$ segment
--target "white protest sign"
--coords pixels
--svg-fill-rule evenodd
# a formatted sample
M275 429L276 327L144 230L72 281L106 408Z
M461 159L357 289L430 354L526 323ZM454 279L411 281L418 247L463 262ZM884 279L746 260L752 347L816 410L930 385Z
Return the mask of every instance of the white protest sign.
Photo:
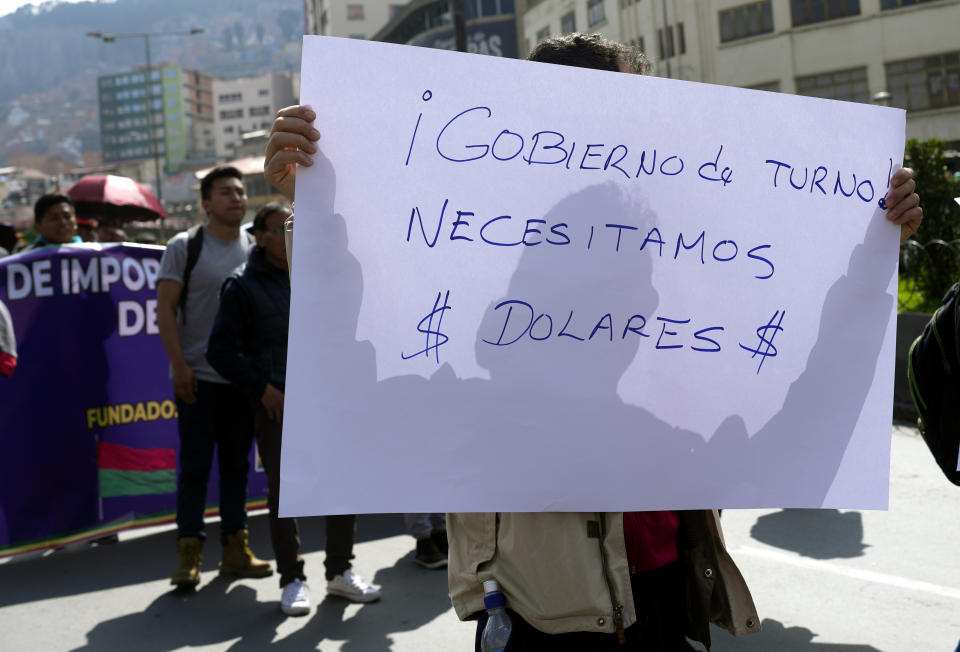
M322 137L313 167L298 169L291 315L280 509L284 515L383 512L517 511L585 511L768 506L886 508L895 331L898 228L885 220L883 198L903 153L905 113L895 109L346 39L304 38L301 101L315 108Z

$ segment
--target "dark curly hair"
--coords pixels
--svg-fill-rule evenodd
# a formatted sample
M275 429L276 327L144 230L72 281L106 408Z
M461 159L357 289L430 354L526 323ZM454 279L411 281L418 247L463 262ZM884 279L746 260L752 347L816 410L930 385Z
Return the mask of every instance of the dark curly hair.
M603 38L600 34L585 34L577 32L549 38L537 44L528 56L527 60L617 72L621 72L623 68L638 74L649 74L652 70L652 66L644 54L635 48Z

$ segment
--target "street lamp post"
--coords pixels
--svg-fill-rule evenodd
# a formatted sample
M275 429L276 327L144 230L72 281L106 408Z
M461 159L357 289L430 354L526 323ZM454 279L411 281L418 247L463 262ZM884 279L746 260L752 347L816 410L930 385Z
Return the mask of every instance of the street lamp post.
M156 182L157 198L162 207L162 189L163 179L159 154L154 135L154 127L153 85L151 77L152 70L150 41L150 37L163 36L194 36L204 32L204 28L192 28L187 31L172 31L156 32L109 34L98 32L88 32L87 36L101 40L106 43L112 43L118 39L133 38L142 38L144 42L146 69L145 80L147 104L148 132L151 155L153 159ZM160 80L162 99L162 91L163 79Z

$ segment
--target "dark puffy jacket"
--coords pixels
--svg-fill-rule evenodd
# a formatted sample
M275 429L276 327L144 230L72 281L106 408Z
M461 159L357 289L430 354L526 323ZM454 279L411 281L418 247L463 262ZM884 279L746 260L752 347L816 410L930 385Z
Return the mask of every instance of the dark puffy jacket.
M225 282L222 289L219 308L208 342L206 357L215 370L225 379L243 392L257 406L268 382L283 391L285 386L285 381L290 303L290 284L287 271L268 264L261 247L253 247L247 263L236 270Z

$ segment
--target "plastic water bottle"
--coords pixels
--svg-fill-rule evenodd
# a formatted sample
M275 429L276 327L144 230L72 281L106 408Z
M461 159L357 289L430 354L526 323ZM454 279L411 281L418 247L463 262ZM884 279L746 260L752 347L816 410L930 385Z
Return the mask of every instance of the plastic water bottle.
M494 580L483 581L484 595L484 604L488 614L488 619L481 637L481 652L503 652L509 640L512 630L512 624L509 616L505 610L505 599L499 588L498 583Z

